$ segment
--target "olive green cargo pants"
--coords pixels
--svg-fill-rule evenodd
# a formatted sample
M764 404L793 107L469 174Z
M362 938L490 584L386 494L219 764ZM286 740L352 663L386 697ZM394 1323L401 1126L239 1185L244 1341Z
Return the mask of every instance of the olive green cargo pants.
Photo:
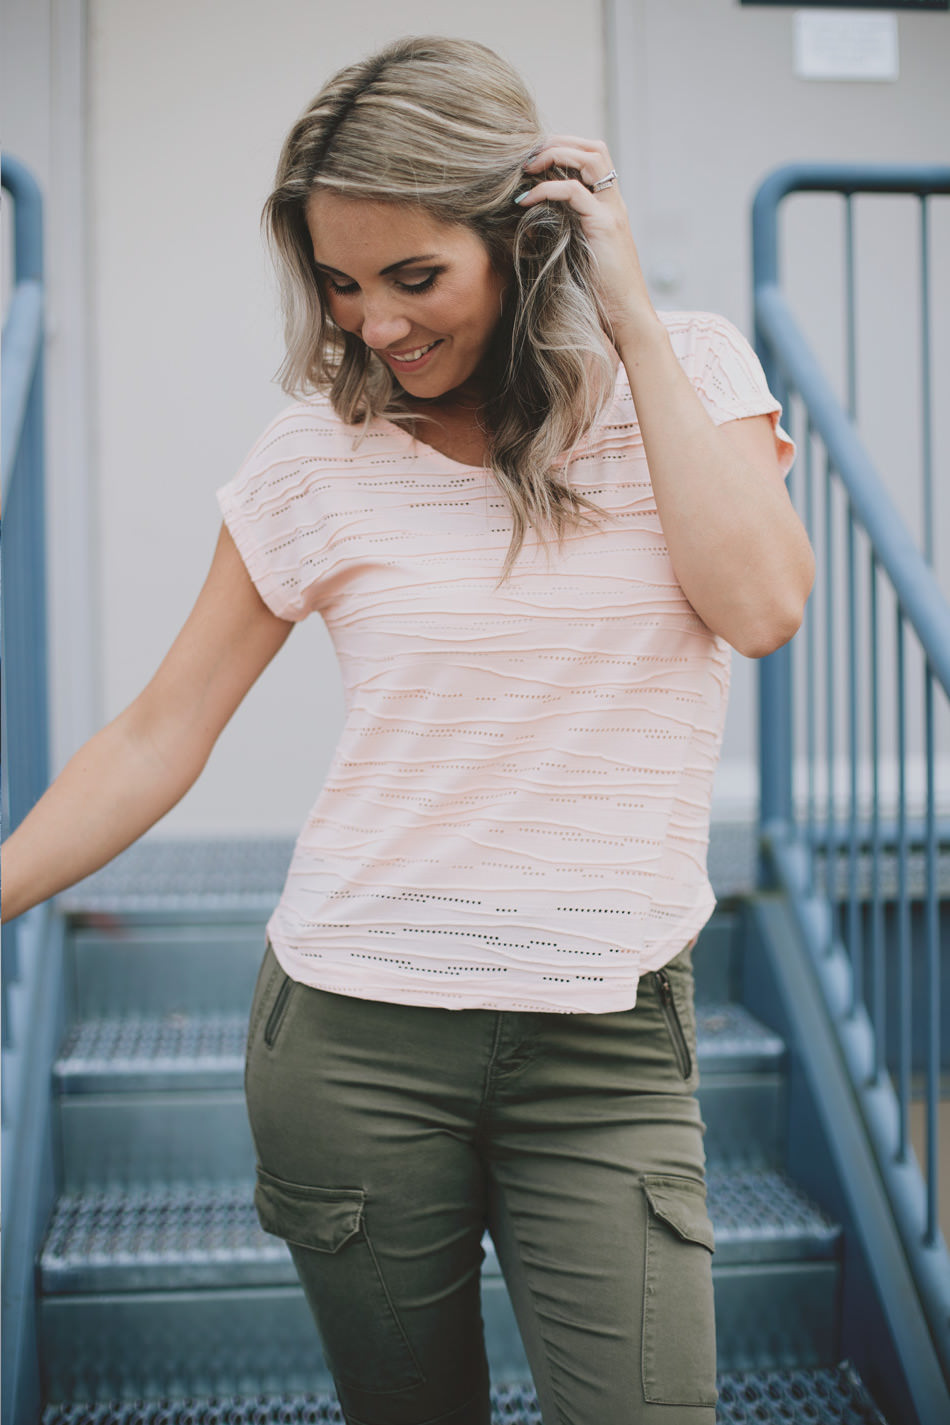
M287 978L268 947L251 1009L246 1081L249 1114L258 1156L257 1209L263 1228L286 1239L310 1304L348 1425L489 1425L488 1374L479 1308L483 1229L489 1228L516 1314L546 1425L713 1425L715 1417L715 1336L711 1272L712 1232L705 1206L703 1128L694 1092L697 1083L691 955L687 949L661 972L643 977L635 1009L598 1015L451 1009L385 1003L311 989Z

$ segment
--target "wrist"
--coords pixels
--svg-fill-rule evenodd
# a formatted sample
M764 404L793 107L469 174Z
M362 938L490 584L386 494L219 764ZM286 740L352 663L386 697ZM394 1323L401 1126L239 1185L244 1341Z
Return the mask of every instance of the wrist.
M665 326L652 308L646 313L626 314L613 325L613 339L624 365L628 368L650 359L668 343L668 335Z

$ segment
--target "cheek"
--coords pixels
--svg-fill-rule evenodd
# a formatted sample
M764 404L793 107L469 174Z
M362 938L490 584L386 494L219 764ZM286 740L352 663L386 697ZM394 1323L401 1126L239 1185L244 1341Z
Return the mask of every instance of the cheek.
M359 321L355 312L353 303L330 292L324 292L323 297L325 311L335 325L345 331L356 332L359 327Z
M432 325L441 325L443 329L467 336L472 340L480 342L493 330L500 313L498 299L485 288L474 295L470 292L460 293L444 300L438 313L431 311L429 315Z

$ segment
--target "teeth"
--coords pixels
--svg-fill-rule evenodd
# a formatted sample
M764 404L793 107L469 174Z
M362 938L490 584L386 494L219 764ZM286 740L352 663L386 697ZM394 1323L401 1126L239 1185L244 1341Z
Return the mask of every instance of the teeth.
M426 346L421 347L412 352L396 354L390 352L390 358L399 362L410 362L418 359L423 355L434 347L438 343L434 342Z

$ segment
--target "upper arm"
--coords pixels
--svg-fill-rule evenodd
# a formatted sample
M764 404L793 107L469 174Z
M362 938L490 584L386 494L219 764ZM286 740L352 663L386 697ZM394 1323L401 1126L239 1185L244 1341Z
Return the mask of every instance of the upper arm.
M733 456L754 467L767 483L780 489L788 500L786 482L779 463L774 424L771 417L765 413L727 421L717 426L718 438L728 446Z
M790 498L780 460L773 420L768 414L730 420L717 427L717 434L735 460L742 462L755 473L754 489L764 509L769 511L774 537L771 544L776 582L784 575L784 586L793 596L794 609L792 633L799 626L802 610L813 585L815 566L808 535L797 514Z
M153 678L128 711L133 720L151 739L178 746L184 737L188 756L206 757L217 737L252 685L286 640L293 625L272 613L260 597L226 526L222 525L210 570L190 614Z

